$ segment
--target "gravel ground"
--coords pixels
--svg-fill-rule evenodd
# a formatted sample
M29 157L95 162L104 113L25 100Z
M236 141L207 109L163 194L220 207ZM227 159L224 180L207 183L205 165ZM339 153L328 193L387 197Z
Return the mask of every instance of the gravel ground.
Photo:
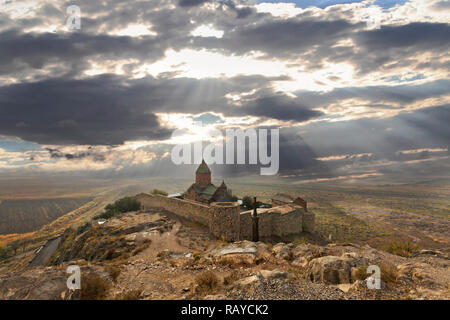
M321 284L312 283L306 280L299 280L292 282L288 280L278 279L269 279L261 281L257 284L244 287L236 287L226 296L231 299L258 300L339 300L360 299L363 297L353 294L347 294L336 288L337 289Z

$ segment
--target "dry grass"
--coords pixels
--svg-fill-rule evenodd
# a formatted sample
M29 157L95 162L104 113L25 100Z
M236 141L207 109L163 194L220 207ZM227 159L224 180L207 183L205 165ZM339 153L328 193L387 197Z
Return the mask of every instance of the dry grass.
M420 250L420 246L417 244L412 243L409 241L404 242L400 241L392 241L384 246L384 250L392 254L393 254L405 257L410 257Z
M115 300L140 300L142 292L142 290L138 289L136 290L131 290L120 294L115 296L114 299Z
M196 292L200 294L205 294L213 292L219 286L220 280L218 276L212 271L207 271L197 276L195 280L197 285Z
M396 266L387 264L380 264L381 274L381 280L387 284L389 284L393 285L397 283L398 274Z
M308 244L308 240L304 237L299 237L301 238L296 238L291 242L296 246L301 245Z
M90 273L82 277L81 286L81 300L100 300L105 299L110 288L110 285L102 278L98 275Z
M397 283L398 274L397 269L394 265L384 264L380 264L379 267L380 267L381 279L384 283L392 285ZM365 280L373 274L367 273L367 268L369 267L365 265L363 266L359 266L358 269L357 276L351 280L354 280L352 281L361 280Z
M356 277L352 278L352 282L354 282L358 280L363 280L367 279L370 275L367 271L368 266L367 265L363 265L358 267L358 271L355 276Z

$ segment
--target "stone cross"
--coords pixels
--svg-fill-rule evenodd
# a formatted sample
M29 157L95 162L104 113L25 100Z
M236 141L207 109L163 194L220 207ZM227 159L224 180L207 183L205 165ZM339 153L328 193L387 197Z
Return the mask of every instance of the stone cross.
M254 197L253 207L252 224L252 241L254 242L258 242L259 240L259 231L258 222L259 218L257 214L257 204L256 197Z

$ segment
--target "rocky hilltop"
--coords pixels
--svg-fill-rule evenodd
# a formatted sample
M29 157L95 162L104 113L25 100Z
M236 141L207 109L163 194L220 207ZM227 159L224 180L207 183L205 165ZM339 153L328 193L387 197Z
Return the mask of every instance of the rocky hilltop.
M93 221L65 231L57 249L46 261L46 265L31 267L22 263L20 267L0 269L0 299L327 299L450 299L450 264L448 252L425 250L419 251L410 257L403 257L363 245L348 243L342 244L332 243L321 245L307 239L290 243L240 241L231 243L213 240L203 226L182 219L161 209L153 208L140 212L123 213L104 222ZM68 265L80 265L82 276L82 290L71 291L66 288L66 269ZM369 275L366 268L372 265L379 266L381 273L381 289L369 289L367 285Z

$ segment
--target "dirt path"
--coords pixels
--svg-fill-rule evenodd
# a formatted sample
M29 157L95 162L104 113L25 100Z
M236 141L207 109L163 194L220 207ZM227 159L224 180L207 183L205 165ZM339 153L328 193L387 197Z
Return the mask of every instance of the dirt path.
M61 237L57 237L48 241L40 250L29 264L30 267L41 266L45 266L50 258L58 248L59 245L61 241Z

